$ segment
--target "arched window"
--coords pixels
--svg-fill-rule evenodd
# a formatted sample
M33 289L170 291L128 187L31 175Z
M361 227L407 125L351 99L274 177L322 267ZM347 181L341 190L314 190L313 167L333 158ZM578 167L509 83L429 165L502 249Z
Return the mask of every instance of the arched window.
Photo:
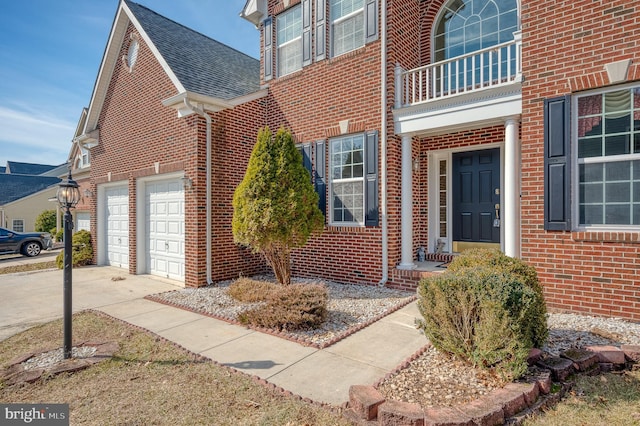
M518 31L517 0L451 0L445 4L435 25L434 42L434 60L439 61L452 58L512 40L514 31Z
M518 30L518 15L517 0L449 0L443 7L434 27L433 62L446 61L434 71L434 92L443 95L449 94L512 80L517 72L516 44L503 45L495 49L486 49L514 40L514 32Z

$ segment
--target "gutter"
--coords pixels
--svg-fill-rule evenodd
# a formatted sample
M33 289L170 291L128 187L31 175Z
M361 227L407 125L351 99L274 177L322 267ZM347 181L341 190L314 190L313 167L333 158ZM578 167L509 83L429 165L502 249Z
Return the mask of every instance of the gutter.
M389 272L388 261L388 231L387 208L387 0L382 0L381 3L381 130L380 134L381 166L381 202L380 202L382 234L382 248L381 252L382 260L382 277L378 285L383 287L388 281Z
M212 238L211 209L211 136L212 119L201 107L197 107L190 103L188 99L185 97L183 101L186 108L192 112L197 114L206 119L206 279L207 285L213 285L212 274L211 246Z

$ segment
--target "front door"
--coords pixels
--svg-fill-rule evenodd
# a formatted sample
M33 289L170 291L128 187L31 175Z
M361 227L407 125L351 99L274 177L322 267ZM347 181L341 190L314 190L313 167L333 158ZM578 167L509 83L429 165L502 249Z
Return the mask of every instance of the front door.
M452 224L453 252L460 252L468 248L483 247L500 249L500 152L499 148L475 151L452 154L452 208L453 220Z

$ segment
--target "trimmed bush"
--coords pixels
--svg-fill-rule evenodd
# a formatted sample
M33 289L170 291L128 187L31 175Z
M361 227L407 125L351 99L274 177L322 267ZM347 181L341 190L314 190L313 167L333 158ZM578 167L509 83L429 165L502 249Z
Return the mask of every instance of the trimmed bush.
M240 277L231 284L226 293L233 298L241 302L250 303L262 302L267 300L270 293L276 290L278 286L276 284L265 281L261 281L245 277Z
M265 303L259 306L240 313L238 318L241 323L260 327L282 330L296 330L317 328L325 321L327 314L328 293L325 286L315 284L299 285L277 286L273 291L269 292Z
M520 278L523 283L535 291L539 296L536 300L535 305L531 307L529 329L527 333L531 340L534 347L541 348L548 338L548 332L546 316L547 312L543 293L543 289L539 282L535 268L520 259L510 257L506 255L498 250L478 249L472 249L464 252L453 260L447 268L447 272L455 273L465 269L480 270L485 270L485 273L492 272L499 272L507 274L513 274Z
M544 330L546 335L546 316L540 316L540 306L544 307L544 299L526 279L527 274L520 274L498 266L510 263L501 260L495 264L473 267L471 261L462 267L422 280L418 288L418 307L424 319L420 325L427 337L438 350L455 356L478 367L488 370L504 381L510 381L522 376L527 370L527 358L530 350L539 339L538 330Z
M93 249L91 243L91 235L89 231L81 230L74 234L72 238L72 262L74 267L82 266L91 264L93 260ZM64 250L62 250L56 258L56 263L59 269L64 268Z

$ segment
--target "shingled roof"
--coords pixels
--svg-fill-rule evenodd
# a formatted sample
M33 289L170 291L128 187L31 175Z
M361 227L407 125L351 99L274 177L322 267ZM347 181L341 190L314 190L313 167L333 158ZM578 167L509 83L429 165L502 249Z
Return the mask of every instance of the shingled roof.
M62 179L55 177L51 177L6 173L8 174L0 174L0 206L27 196L48 188L59 183Z
M249 94L260 90L260 64L258 60L171 20L139 4L126 0L125 2L170 68L187 91L226 100Z
M12 161L7 161L5 173L10 174L35 175L39 175L47 172L59 166L41 164L29 163L18 162Z

